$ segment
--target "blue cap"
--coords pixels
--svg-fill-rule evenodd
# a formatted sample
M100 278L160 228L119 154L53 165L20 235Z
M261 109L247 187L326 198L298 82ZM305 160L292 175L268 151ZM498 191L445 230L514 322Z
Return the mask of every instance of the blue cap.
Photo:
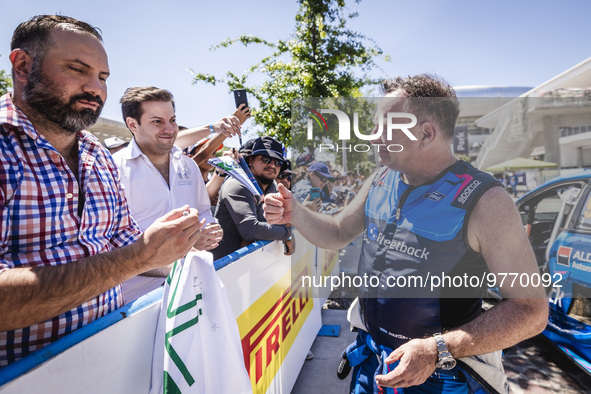
M328 179L333 180L334 178L332 174L331 174L327 165L323 162L316 161L311 164L308 168L308 172L316 172L325 177Z

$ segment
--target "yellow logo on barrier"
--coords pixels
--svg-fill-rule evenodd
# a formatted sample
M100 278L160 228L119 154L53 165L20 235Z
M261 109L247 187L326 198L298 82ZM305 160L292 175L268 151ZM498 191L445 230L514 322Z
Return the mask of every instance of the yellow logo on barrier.
M295 339L313 307L313 301L311 290L301 287L301 276L310 274L310 268L306 266L291 280L291 274L298 271L293 267L262 296L237 318L242 344L246 367L250 377L254 393L262 393L266 392L278 371ZM303 261L309 261L305 257Z

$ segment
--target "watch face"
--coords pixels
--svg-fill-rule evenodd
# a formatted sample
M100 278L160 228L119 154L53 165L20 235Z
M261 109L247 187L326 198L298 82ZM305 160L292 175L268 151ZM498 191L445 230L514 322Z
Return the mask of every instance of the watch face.
M437 367L444 370L449 370L453 369L456 365L456 360L450 357L451 358L444 358L439 361Z

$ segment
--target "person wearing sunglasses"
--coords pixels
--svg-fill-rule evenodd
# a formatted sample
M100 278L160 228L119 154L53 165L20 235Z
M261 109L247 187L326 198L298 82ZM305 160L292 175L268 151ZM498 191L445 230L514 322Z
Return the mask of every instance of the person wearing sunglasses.
M266 222L261 204L257 204L255 197L245 186L235 179L229 177L221 187L217 205L215 211L215 215L224 232L224 237L217 248L212 251L214 258L218 259L257 240L278 240L287 241L291 239L291 233L290 226L282 225L271 225ZM264 194L273 193L277 191L276 179L285 162L283 155L283 147L281 143L271 137L265 136L255 139L250 149L241 149L249 168ZM289 241L285 251L290 255L293 250Z
M325 190L329 182L335 179L329 170L328 165L323 162L315 161L308 168L308 173L306 177L295 184L293 191L297 199L306 207L316 212L320 211L325 203L331 203L332 201Z
M278 184L280 183L284 185L287 189L291 190L291 183L293 171L291 169L291 162L290 160L286 160L282 169L276 179L276 180Z

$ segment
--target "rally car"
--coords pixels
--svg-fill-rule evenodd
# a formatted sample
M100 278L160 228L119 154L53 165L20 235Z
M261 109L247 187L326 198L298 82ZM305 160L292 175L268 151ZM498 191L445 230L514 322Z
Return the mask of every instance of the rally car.
M549 275L555 284L548 289L550 312L548 324L543 334L559 347L563 352L591 374L591 171L584 171L551 180L525 195L516 202L526 231L535 253L541 273Z

